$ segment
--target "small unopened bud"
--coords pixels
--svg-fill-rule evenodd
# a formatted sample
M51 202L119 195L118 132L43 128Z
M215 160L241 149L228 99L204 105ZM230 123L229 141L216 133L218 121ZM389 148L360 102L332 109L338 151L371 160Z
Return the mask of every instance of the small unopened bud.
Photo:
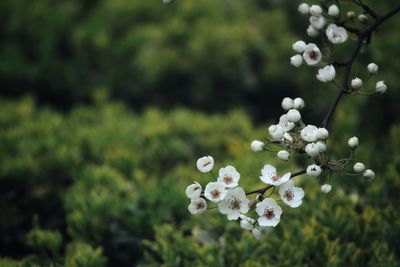
M387 85L383 82L385 81L378 81L376 84L376 92L378 92L382 94L386 92L387 90Z
M293 99L289 98L290 97L285 97L282 101L281 105L284 110L288 110L293 108L294 103ZM299 56L301 57L300 54Z
M357 77L355 78L351 81L351 87L354 89L358 89L362 87L363 83L361 79Z
M299 5L298 10L301 14L305 15L309 13L309 5L307 3L303 3Z
M328 10L328 14L333 17L337 17L338 16L340 12L338 6L336 5L331 5Z
M294 99L294 104L293 108L299 110L303 109L305 107L305 103L303 99L299 97L298 97Z
M322 139L323 140L328 138L329 137L329 133L327 129L325 128L319 128L317 131L317 137L318 139Z
M353 11L348 11L347 13L347 17L350 18L354 18L355 16L355 12Z
M255 152L259 152L263 151L264 145L265 145L264 142L257 140L253 140L255 141L252 141L251 145L251 149Z
M357 147L359 143L359 139L355 136L353 137L351 137L348 141L348 143L349 147L353 149Z
M365 177L370 181L371 181L375 178L375 174L372 170L368 169L363 173L364 178Z
M282 150L278 152L277 155L279 159L286 161L288 160L290 155L288 151L284 150Z
M257 203L261 202L257 199L253 199L255 200L251 200L249 203L249 207L251 211L252 210L256 208Z
M287 118L289 122L291 122L295 123L301 120L301 115L299 111L295 109L290 109L287 114Z
M359 22L363 24L364 24L368 21L368 17L366 15L362 14L361 13L358 17Z
M309 9L309 13L313 16L319 17L320 15L321 17L322 11L322 10L321 6L317 5L312 5Z
M367 68L369 73L372 74L373 74L377 73L379 69L378 65L374 63L369 63L371 64L368 64Z
M365 165L363 163L357 162L359 163L354 164L354 167L353 165L354 172L358 173L362 173L365 169Z
M329 193L331 191L332 187L330 184L325 184L321 186L321 192L325 193Z

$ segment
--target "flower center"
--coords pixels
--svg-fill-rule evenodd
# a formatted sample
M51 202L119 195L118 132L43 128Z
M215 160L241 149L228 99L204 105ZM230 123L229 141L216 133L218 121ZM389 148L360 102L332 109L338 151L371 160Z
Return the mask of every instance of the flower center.
M274 210L271 208L267 209L265 209L264 214L265 217L270 220L271 219L273 219L275 217Z
M315 51L310 51L309 54L310 58L314 60L318 59L318 53Z
M294 196L294 194L293 190L289 189L285 191L284 197L289 201L293 200Z
M240 209L240 207L241 201L238 199L234 197L229 200L230 206L230 208L234 210L236 209Z
M226 184L229 184L233 182L233 180L232 176L228 175L225 175L223 179Z
M212 198L216 199L214 198L219 198L220 194L220 191L216 189L212 190L211 193Z
M275 176L272 176L271 180L272 178L272 181L276 182L274 181L276 181L280 179L281 178L277 175L273 175Z
M207 162L202 165L204 167L205 167L211 164L211 162Z
M198 202L196 206L197 209L200 210L204 208L205 206L203 202Z

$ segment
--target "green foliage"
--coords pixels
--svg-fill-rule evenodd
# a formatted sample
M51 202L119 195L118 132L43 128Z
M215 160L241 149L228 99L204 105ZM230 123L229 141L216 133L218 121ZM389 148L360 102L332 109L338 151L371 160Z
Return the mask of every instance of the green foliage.
M27 243L31 246L37 251L43 253L50 252L54 255L58 255L60 248L62 244L62 237L60 233L56 231L49 231L38 229L33 229L28 233L27 238Z
M66 267L99 267L106 266L106 260L102 254L101 248L94 249L93 247L89 245L84 243L77 242L68 245L67 250L65 264Z

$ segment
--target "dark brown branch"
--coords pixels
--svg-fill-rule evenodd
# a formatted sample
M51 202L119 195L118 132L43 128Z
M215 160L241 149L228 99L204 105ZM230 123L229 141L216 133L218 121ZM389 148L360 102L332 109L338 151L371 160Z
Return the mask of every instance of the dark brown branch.
M355 3L359 6L368 14L376 20L379 19L379 15L367 5L362 2L362 0L355 0Z

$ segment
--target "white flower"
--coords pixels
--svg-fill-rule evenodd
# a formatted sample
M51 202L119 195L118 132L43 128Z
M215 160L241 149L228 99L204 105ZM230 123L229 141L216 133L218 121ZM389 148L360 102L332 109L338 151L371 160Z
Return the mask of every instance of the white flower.
M321 186L321 192L325 193L329 193L331 191L332 187L330 184L325 184Z
M308 125L302 129L300 133L302 139L307 142L312 142L316 141L317 137L317 133L318 129L316 126L312 125Z
M284 110L288 110L292 108L294 104L294 103L293 99L289 98L290 97L285 97L282 101L281 105Z
M206 186L204 194L206 198L213 202L218 202L222 200L225 196L227 192L226 188L225 190L225 185L219 182L211 182L206 185Z
M294 181L290 180L284 184L280 186L279 193L281 197L281 198L285 204L293 208L299 207L302 203L302 198L304 197L304 193L303 189L299 187L295 187L293 182Z
M319 35L319 31L312 26L313 25L309 25L307 29L307 35L311 37L315 37Z
M303 59L301 55L297 54L293 56L290 59L290 64L294 66L295 67L300 67L302 65L303 61Z
M304 41L300 40L298 41L296 41L292 46L293 50L298 53L303 53L305 51L306 43Z
M320 30L325 26L326 21L324 17L322 16L311 16L309 20L310 21L310 25L315 28L315 29Z
M209 156L205 156L203 157L198 159L197 162L197 168L200 172L205 173L206 173L211 171L214 165L214 161L213 157Z
M354 89L358 89L362 87L363 83L361 79L357 77L353 79L352 79L351 83L351 87Z
M281 126L279 125L271 125L268 129L271 136L273 140L279 140L283 137L285 132Z
M277 205L277 204L275 200L271 198L266 198L261 202L256 204L256 209L255 209L257 213L260 217L258 219L258 224L261 226L272 226L274 227L279 223L282 212L281 206Z
M247 213L249 210L249 199L246 198L245 192L242 188L238 187L233 189L229 189L226 194L224 199L218 204L218 208L221 213L227 215L228 220L237 220L242 213Z
M327 139L329 137L329 133L327 129L325 128L318 128L317 133L317 138L323 140Z
M279 125L282 127L285 132L288 132L292 130L295 126L295 124L294 123L289 121L288 118L287 114L285 114L281 116L279 120Z
M334 5L331 5L328 10L328 15L333 16L331 17L336 17L338 16L340 12L338 6Z
M288 121L293 123L297 122L301 120L301 115L299 111L295 109L290 109L287 113L287 119Z
M373 170L367 169L363 174L364 178L365 177L370 181L372 181L375 177L375 172L371 171Z
M322 8L318 5L312 5L309 9L309 13L313 16L321 16L322 12Z
M240 174L237 171L233 166L227 166L224 168L220 168L219 172L219 176L217 180L219 182L225 185L225 187L232 188L238 186L238 182L240 178Z
M308 166L306 171L307 175L314 177L318 177L321 173L322 171L321 167L315 164L313 164Z
M317 146L320 153L324 152L325 150L326 152L326 147L325 143L324 143L320 141L316 143Z
M192 199L190 204L188 207L189 212L195 215L201 214L205 212L207 209L207 205L206 201L202 198L195 198L197 199Z
M385 83L383 82L385 81L378 81L376 84L376 92L378 92L382 94L386 92L387 91L387 87Z
M322 56L320 49L313 43L311 43L307 45L304 54L303 52L303 57L305 61L308 65L314 65L318 64L321 60Z
M309 5L305 3L303 3L299 5L298 10L301 14L305 15L309 13Z
M242 229L249 230L253 230L254 228L255 220L242 214L241 216L240 214L240 225Z
M343 43L347 40L348 36L348 34L345 28L341 27L339 27L335 24L331 24L327 27L326 31L326 35L330 42L334 44L339 44Z
M317 76L316 74L317 79L321 81L322 82L326 82L334 80L336 73L335 69L333 65L328 65L321 69L319 69Z
M377 73L379 69L378 65L374 63L369 63L371 64L368 64L367 68L369 73L372 74L373 74Z
M286 131L283 137L283 142L286 138L287 141L292 142L294 141L293 137L288 133Z
M195 182L187 187L186 192L187 197L191 199L195 199L199 198L201 193L202 189L201 185L199 183Z
M290 155L288 151L284 150L282 150L278 152L277 155L279 159L287 161L289 159L289 155Z
M365 165L362 163L359 162L355 163L353 167L354 171L354 172L358 173L362 173L365 169Z
M348 143L349 147L353 149L357 147L359 143L359 139L355 136L350 138L349 137Z
M263 151L264 145L265 145L264 142L257 140L253 140L251 144L251 149L255 152L259 152Z
M311 157L313 158L317 156L317 154L318 156L320 151L318 145L314 143L309 143L305 148L305 152Z
M303 109L305 107L305 103L303 99L299 97L298 97L294 99L294 104L293 108L299 110Z
M291 175L291 173L290 172L283 175L284 176L279 176L276 171L276 169L274 166L267 164L266 164L261 171L261 175L260 178L262 182L268 184L276 186L278 186L286 182L290 179Z

